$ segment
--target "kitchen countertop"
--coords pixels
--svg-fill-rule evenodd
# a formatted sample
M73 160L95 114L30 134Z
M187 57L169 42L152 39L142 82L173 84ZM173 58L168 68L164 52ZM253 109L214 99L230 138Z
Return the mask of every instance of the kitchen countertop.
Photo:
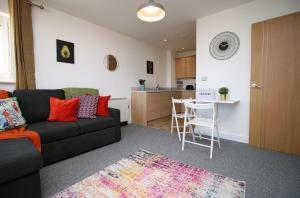
M169 91L188 91L195 92L195 90L177 89L178 88L161 88L158 90L155 89L157 88L146 88L145 91L138 90L140 89L138 88L132 88L133 89L130 91L134 92L142 92L153 93L157 93Z

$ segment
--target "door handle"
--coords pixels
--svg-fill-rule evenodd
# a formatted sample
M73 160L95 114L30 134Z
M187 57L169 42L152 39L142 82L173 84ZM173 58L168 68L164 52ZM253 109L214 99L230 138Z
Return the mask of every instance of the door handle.
M252 83L251 86L253 88L257 88L262 89L263 87L255 83Z

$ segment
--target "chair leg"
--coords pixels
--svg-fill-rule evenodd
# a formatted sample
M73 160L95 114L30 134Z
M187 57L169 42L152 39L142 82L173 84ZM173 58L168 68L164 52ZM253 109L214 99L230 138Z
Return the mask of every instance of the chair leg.
M174 116L176 125L178 136L179 141L181 141L180 131L177 117L175 117Z
M194 128L193 130L192 125L189 125L189 131L192 135L193 140L195 143L195 141Z
M220 149L221 148L220 139L219 131L218 126L219 125L216 125L216 129L218 141L218 145Z
M214 133L215 127L212 127L211 130L211 139L210 154L210 159L212 159L213 150L214 142Z
M185 140L186 132L186 125L184 125L183 132L182 146L182 152L184 149Z
M171 125L171 135L173 132L173 123L174 125L173 120L174 118L172 114Z
M197 130L198 136L195 137L198 137L201 141L202 137L201 131L199 126L195 126L194 130L194 134L196 129L196 132Z

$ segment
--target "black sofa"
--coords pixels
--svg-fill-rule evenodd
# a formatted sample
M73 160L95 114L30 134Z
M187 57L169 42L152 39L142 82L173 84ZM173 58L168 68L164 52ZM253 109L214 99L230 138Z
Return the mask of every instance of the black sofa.
M36 150L29 140L25 138L8 140L0 140L0 198L11 197L29 197L33 198L41 196L39 170L41 167L88 151L109 144L119 141L121 139L120 120L120 110L109 108L110 116L106 117L98 117L95 119L80 119L76 122L51 122L47 121L50 110L49 98L54 97L64 99L65 95L63 90L59 89L57 90L17 90L13 92L13 96L17 97L22 114L25 118L28 125L26 129L38 132L41 138L42 144L42 153Z

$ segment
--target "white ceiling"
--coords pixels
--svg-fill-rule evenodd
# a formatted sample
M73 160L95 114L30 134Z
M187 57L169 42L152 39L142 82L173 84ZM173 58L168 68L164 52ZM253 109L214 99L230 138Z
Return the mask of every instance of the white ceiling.
M178 51L182 51L182 48L189 50L195 49L196 45L196 19L233 7L252 1L253 0L157 0L155 1L164 5L166 12L166 16L162 21L151 23L140 21L136 16L137 9L141 4L146 2L148 0L43 0L45 5L67 13L113 30L127 35L142 41L171 50ZM166 43L162 42L165 38L169 41Z

